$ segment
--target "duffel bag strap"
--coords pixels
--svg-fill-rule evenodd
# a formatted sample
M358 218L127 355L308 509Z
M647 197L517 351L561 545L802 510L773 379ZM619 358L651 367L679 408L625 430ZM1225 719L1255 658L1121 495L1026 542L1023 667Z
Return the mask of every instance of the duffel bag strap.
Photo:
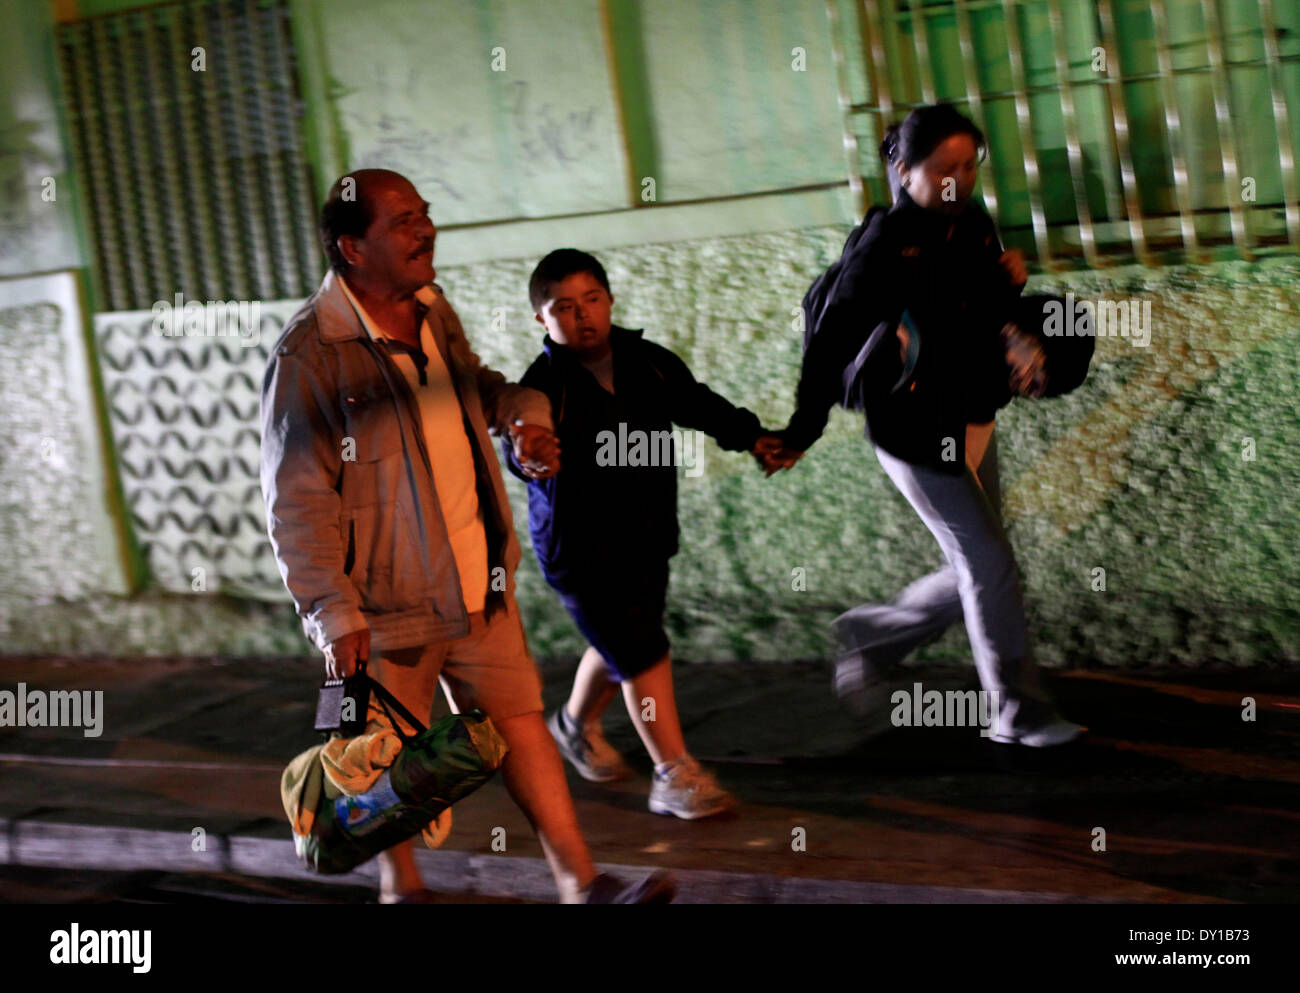
M427 730L426 726L419 720L415 718L407 708L397 698L372 676L365 674L380 704L392 723L394 729L403 742L410 741ZM390 706L409 724L416 729L415 733L409 735L404 733L389 707Z

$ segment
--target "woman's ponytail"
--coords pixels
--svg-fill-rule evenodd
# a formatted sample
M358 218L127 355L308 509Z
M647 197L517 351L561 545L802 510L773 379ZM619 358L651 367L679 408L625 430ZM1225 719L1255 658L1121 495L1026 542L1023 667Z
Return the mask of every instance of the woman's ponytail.
M880 145L879 152L884 165L892 201L898 202L901 189L901 180L895 164L898 160L898 148L901 125L896 123L888 128Z

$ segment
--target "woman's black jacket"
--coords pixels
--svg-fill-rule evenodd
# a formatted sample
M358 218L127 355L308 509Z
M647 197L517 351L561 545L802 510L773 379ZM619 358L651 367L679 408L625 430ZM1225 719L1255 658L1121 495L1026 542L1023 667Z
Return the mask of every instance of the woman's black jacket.
M990 216L972 200L956 215L920 208L904 190L891 211L877 214L848 260L826 303L826 310L804 356L794 416L783 435L787 448L804 451L823 433L832 404L864 409L868 437L884 450L905 461L958 475L965 470L965 425L988 422L1011 398L1001 327L1017 316L1020 288L1013 285L998 261L1003 250ZM905 310L919 333L920 350L907 377L895 331Z

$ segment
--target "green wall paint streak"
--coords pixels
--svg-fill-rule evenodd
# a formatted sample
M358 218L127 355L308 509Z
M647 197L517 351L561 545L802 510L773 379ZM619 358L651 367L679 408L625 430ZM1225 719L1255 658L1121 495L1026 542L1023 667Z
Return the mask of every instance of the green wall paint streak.
M346 171L349 156L346 135L337 113L337 105L331 98L329 72L323 49L321 15L313 0L291 0L290 19L298 81L306 108L301 124L303 132L305 154L312 174L312 181L317 203L323 203L333 182Z
M645 177L657 177L659 164L654 122L654 109L647 77L644 35L642 27L640 6L637 0L604 0L607 23L606 44L612 46L612 60L617 90L620 118L629 164L629 201L632 206L641 206L649 202L642 199L642 182Z

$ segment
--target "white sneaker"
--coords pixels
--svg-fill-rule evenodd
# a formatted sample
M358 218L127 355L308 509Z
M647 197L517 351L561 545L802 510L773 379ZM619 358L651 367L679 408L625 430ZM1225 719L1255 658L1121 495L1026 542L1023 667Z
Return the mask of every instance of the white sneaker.
M662 772L658 768L654 771L648 806L653 813L671 815L690 820L712 816L734 808L738 803L736 797L721 787L712 774L704 770L689 754L669 764Z
M547 725L561 753L585 780L596 782L607 782L621 779L627 776L629 770L621 754L607 742L598 723L584 727L574 727L562 705L547 721Z
M855 717L860 735L867 740L880 736L892 729L890 694L891 682L868 665L861 653L852 653L836 661L833 674L833 690L844 709Z

